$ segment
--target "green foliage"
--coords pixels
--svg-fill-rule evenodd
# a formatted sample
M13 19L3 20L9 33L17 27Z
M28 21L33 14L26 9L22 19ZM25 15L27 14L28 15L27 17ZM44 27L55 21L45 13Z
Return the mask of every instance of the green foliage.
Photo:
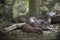
M39 7L40 9L40 11L48 11L48 8L45 6L43 5Z
M30 0L22 0L28 2Z
M7 21L9 19L10 21L12 14L11 13L13 13L13 18L15 19L18 18L18 20L20 20L20 21L25 21L26 19L25 17L29 10L29 0L4 0L4 3L7 4L6 8L3 7L2 5L0 5L0 14L3 14L4 17L6 16L6 18L8 17ZM37 13L40 13L38 15L41 15L44 14L46 11L56 11L56 9L54 9L55 4L58 3L60 5L60 1L59 0L51 0L51 1L48 1L48 0L39 0L40 1L40 3L39 2L37 3L38 6L36 7L38 9L38 12ZM11 9L9 8L9 6L11 6ZM24 16L23 18L22 16ZM7 7L8 6L8 8ZM5 15L5 14L7 14ZM47 4L46 4L47 3ZM14 4L14 5L13 5ZM4 12L5 12L5 13ZM20 16L20 17L19 16ZM18 18L19 17L19 18Z
M12 5L15 0L5 0L5 3L8 5Z
M13 17L15 18L21 15L21 13L24 15L23 13L25 13L28 7L28 3L27 0L16 0L14 5L13 6Z

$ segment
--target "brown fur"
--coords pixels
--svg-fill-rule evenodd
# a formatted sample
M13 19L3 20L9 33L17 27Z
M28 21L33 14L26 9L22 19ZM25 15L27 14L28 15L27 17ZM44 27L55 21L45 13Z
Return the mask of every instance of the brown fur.
M43 32L41 28L37 27L33 27L28 24L24 24L21 28L22 31L25 32L34 33L41 32L42 33Z

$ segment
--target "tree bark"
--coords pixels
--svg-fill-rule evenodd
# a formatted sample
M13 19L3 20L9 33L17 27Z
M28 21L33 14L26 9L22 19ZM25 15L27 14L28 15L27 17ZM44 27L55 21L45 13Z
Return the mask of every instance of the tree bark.
M29 17L35 16L36 18L38 16L37 9L36 0L30 0L29 3Z

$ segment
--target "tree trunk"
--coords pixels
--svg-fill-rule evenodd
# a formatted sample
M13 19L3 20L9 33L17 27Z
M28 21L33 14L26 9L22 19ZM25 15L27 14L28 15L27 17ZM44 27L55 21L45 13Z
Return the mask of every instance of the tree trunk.
M38 9L37 4L37 0L30 0L29 3L29 17L33 17L32 16L38 17L38 12L37 7Z

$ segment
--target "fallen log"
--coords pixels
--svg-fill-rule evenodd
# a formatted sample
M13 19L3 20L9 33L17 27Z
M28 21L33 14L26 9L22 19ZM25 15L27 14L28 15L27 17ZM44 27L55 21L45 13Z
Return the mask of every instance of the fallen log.
M23 23L19 23L13 24L10 26L4 29L7 31L10 31L16 29L18 27L23 27L21 26L25 24L25 22Z
M56 17L52 17L51 20L51 24L55 24L60 23L60 16L54 16Z

